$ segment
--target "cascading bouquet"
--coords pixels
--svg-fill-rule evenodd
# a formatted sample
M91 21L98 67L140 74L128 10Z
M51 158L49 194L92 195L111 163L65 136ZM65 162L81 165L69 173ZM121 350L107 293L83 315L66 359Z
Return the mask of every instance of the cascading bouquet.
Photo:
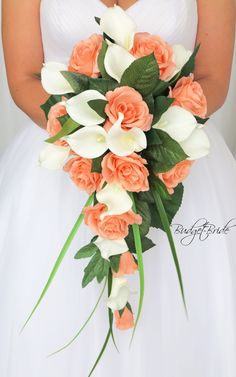
M179 45L171 46L158 36L143 32L136 32L135 22L118 6L107 9L101 18L94 17L101 28L103 35L92 34L87 40L79 42L74 48L68 65L52 62L45 63L42 69L41 78L43 87L51 96L42 107L48 120L47 129L50 137L40 155L39 161L41 166L51 169L64 169L77 186L88 193L89 197L64 246L61 251L40 297L26 323L31 318L47 291L69 247L83 220L95 234L90 243L82 247L75 255L75 259L88 258L89 262L84 272L82 287L86 287L94 278L99 283L105 281L100 297L86 323L95 311L107 284L108 288L107 304L109 316L109 330L103 347L90 374L91 375L105 349L110 337L114 340L113 319L115 317L117 329L128 329L132 327L134 334L141 312L144 294L144 274L143 253L155 246L152 240L147 237L150 227L159 228L166 232L178 276L183 301L186 309L182 279L175 246L170 229L172 220L181 205L183 194L182 182L188 174L194 161L208 154L210 145L208 138L203 129L207 110L206 99L200 86L193 78L194 62L199 46L192 52ZM129 298L131 292L126 275L131 274L138 271L140 279L140 291L139 304L135 321ZM85 326L84 325L74 339L78 336Z

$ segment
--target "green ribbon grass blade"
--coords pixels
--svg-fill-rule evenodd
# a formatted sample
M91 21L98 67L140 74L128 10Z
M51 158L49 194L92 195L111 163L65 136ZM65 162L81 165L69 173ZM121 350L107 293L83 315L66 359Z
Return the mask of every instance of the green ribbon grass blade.
M170 224L163 203L159 194L155 189L154 187L153 191L153 195L157 209L160 215L161 221L164 229L167 235L175 265L178 277L180 288L186 314L188 317L187 310L187 309L185 297L182 276L179 263L176 249L172 234L170 227Z
M139 277L140 287L139 306L134 328L133 331L130 343L130 347L131 346L137 326L141 313L143 304L145 287L144 271L143 256L142 249L142 245L139 227L136 223L132 227L134 238L136 251L138 262ZM132 193L133 205L133 209L136 214L137 210L134 197Z
M41 302L49 288L67 252L77 232L83 221L84 217L83 213L81 212L68 237L57 259L51 272L47 282L37 302L25 323L22 328L21 331L22 332L32 317ZM88 199L84 207L86 207L92 204L94 199L94 194L92 194Z
M105 290L107 283L107 277L104 284L104 285L97 302L96 303L91 313L87 319L84 324L73 338L73 339L64 346L58 350L54 352L47 356L50 357L55 355L58 353L59 353L64 350L72 344L79 336L89 322L96 310L101 300Z
M88 377L92 377L91 376L93 373L101 358L107 346L109 339L111 335L111 333L110 328L109 328L104 344L101 351L100 352L96 361L93 367L88 376Z
M114 345L118 353L119 353L119 350L116 344L115 337L114 339L113 324L113 313L111 309L109 307L108 309L109 323L112 339ZM112 272L110 267L108 275L108 297L109 297L111 292L112 286Z

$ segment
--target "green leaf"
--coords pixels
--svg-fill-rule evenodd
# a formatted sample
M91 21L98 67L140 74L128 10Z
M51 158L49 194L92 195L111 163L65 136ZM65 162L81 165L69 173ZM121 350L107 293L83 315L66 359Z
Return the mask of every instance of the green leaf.
M155 58L154 53L150 54L150 55L137 59L127 68L123 74L121 79L120 86L128 86L132 87L141 93L143 97L145 97L152 93L157 85L158 80L159 76L159 70L158 65Z
M168 95L170 83L167 81L159 80L156 85L154 90L153 95L154 97L159 96L163 96L163 95L167 96Z
M138 200L136 196L136 207L137 213L139 213L141 215L142 219L142 223L139 227L139 229L141 237L145 236L149 231L151 223L151 215L150 215L148 203L143 201Z
M96 17L94 17L96 22L97 22L98 25L100 25L100 21L101 19L100 18L95 16Z
M64 245L61 250L59 255L54 265L49 277L37 302L30 314L28 318L22 328L21 331L22 332L32 317L45 295L52 283L61 264L73 240L79 229L79 228L83 221L84 217L83 210L82 210L68 237ZM88 199L84 207L90 206L93 202L94 198L94 194L92 194Z
M93 243L92 242L83 247L78 251L74 257L75 259L79 259L86 258L93 256L95 253L99 251L98 247Z
M97 274L96 268L101 259L101 256L100 251L97 251L93 256L90 261L86 268L84 270L84 276L82 282L82 286L83 288L87 286L96 276Z
M141 192L137 193L138 200L147 202L148 203L154 203L154 199L152 194L150 189L149 191Z
M63 71L61 72L63 76L69 83L76 94L78 94L88 89L89 89L89 79L86 75L80 74L76 72L67 71Z
M139 225L133 223L132 227L135 245L135 248L137 256L138 263L139 283L140 290L139 295L139 302L137 315L133 331L131 340L130 345L131 346L136 330L140 317L142 311L143 301L144 300L145 284L144 268L143 259L143 254L141 238L139 227ZM135 199L133 195L133 210L136 214L137 213L137 209Z
M182 276L180 268L177 254L175 245L170 227L170 225L166 211L160 196L157 190L155 190L155 182L154 184L154 189L153 194L154 192L154 198L156 206L156 208L160 216L163 228L166 233L168 239L172 254L179 282L179 284L183 301L184 307L187 315L187 310L185 297L183 283Z
M102 168L101 164L103 159L106 154L106 153L104 154L103 155L96 158L92 159L92 165L91 172L94 172L101 173L102 169Z
M200 118L202 117L195 116L195 118L199 124L205 124L209 119L209 117L205 118Z
M118 83L114 80L113 79L101 78L89 78L89 89L91 89L96 90L105 95L108 91L113 90L118 87Z
M114 255L109 258L111 267L113 271L117 273L119 270L120 260L121 256L120 254L118 255Z
M92 317L96 311L97 308L101 300L105 290L107 283L107 279L106 279L102 290L99 296L98 300L95 305L92 311L87 319L83 325L77 333L72 339L72 340L68 342L65 346L62 347L58 350L54 352L47 356L49 357L53 356L58 353L64 350L70 346L79 336L89 322Z
M94 99L96 100L92 100L88 101L88 105L100 116L105 119L107 116L105 112L105 107L107 103L107 101L102 99Z
M184 160L188 157L181 147L179 143L172 139L167 133L163 131L158 129L156 131L162 143L157 147L152 145L146 149L143 153L144 158L145 158L149 161L149 165L153 173L164 172L169 170L173 167L178 163Z
M110 77L106 71L104 63L105 57L108 47L108 45L106 41L104 40L102 43L102 47L99 53L97 62L98 64L99 71L100 71L103 78L111 79L110 78Z
M162 140L159 136L157 130L153 128L151 128L146 134L147 139L147 143L148 147L153 146L158 146L162 144Z
M174 101L176 99L172 98L169 98L165 96L159 96L155 98L154 105L154 114L153 123L151 124L156 124L160 119L163 114L167 111Z
M146 103L148 105L149 111L151 114L154 114L154 98L152 94L151 94L143 98L143 99Z
M170 225L174 217L178 211L182 203L184 188L182 184L180 183L175 189L173 194L171 196L170 194L170 199L166 200L162 200ZM156 209L156 208L155 204L151 203L150 202L149 207L151 215L151 226L157 228L164 230L159 213ZM155 190L152 186L151 191L156 190L160 196L160 194L159 189L155 186Z
M39 107L44 111L44 112L46 119L48 119L48 115L51 108L53 106L59 102L61 101L61 95L54 95L50 96L46 102Z
M152 240L145 236L141 238L142 246L142 252L144 252L150 249L155 246L155 245ZM129 232L128 236L125 239L129 248L129 249L132 253L136 253L135 246L134 238L132 232Z
M96 267L96 276L98 283L102 283L100 282L105 278L103 277L107 277L109 271L110 263L109 261L103 258L101 258Z
M80 127L80 125L69 117L67 114L66 116L64 116L57 118L60 122L62 124L62 128L56 135L49 138L45 140L45 141L49 143L53 143L61 138L70 134L73 132L77 131Z

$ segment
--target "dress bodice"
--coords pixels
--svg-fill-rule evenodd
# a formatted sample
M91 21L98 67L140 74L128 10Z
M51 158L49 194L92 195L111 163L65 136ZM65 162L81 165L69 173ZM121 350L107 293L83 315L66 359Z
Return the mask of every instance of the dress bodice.
M87 38L93 33L100 33L99 27L94 20L94 16L101 16L107 7L99 0L41 0L41 27L44 50L44 61L55 61L67 63L73 47L79 41ZM160 36L171 44L180 43L189 49L193 48L195 41L198 21L196 0L139 0L126 11L136 22L138 31L146 31Z

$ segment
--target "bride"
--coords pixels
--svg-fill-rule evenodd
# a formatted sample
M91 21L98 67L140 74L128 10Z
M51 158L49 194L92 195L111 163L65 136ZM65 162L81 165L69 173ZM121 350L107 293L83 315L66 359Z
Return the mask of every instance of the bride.
M73 337L92 309L100 292L97 284L81 289L83 266L72 258L80 247L90 241L91 235L87 227L82 226L49 291L35 315L20 336L19 331L40 293L59 251L86 199L86 194L78 190L63 172L51 172L37 167L37 157L46 136L46 121L40 106L48 97L37 77L44 61L58 61L66 63L75 43L98 31L93 16L100 16L106 8L117 3L137 22L138 30L160 35L171 44L180 43L190 50L200 41L201 47L196 61L195 78L203 87L208 103L208 116L222 106L227 94L230 78L234 40L235 14L234 0L121 0L117 2L110 0L3 0L3 42L9 88L15 103L30 117L24 129L12 142L0 160L0 377L86 377L99 351L107 330L105 305L100 305L94 317L76 342L64 351L51 358L46 357ZM131 332L116 332L120 355L110 343L104 356L94 373L98 377L118 376L151 377L236 377L236 226L236 164L221 136L209 120L206 129L212 146L210 155L193 164L192 173L186 181L184 202L174 220L173 229L184 280L189 316L187 321L183 307L165 233L153 229L151 237L156 241L156 249L144 254L146 290L142 315L131 350L127 349ZM195 236L186 234L190 229L199 231ZM137 288L135 278L132 283Z

